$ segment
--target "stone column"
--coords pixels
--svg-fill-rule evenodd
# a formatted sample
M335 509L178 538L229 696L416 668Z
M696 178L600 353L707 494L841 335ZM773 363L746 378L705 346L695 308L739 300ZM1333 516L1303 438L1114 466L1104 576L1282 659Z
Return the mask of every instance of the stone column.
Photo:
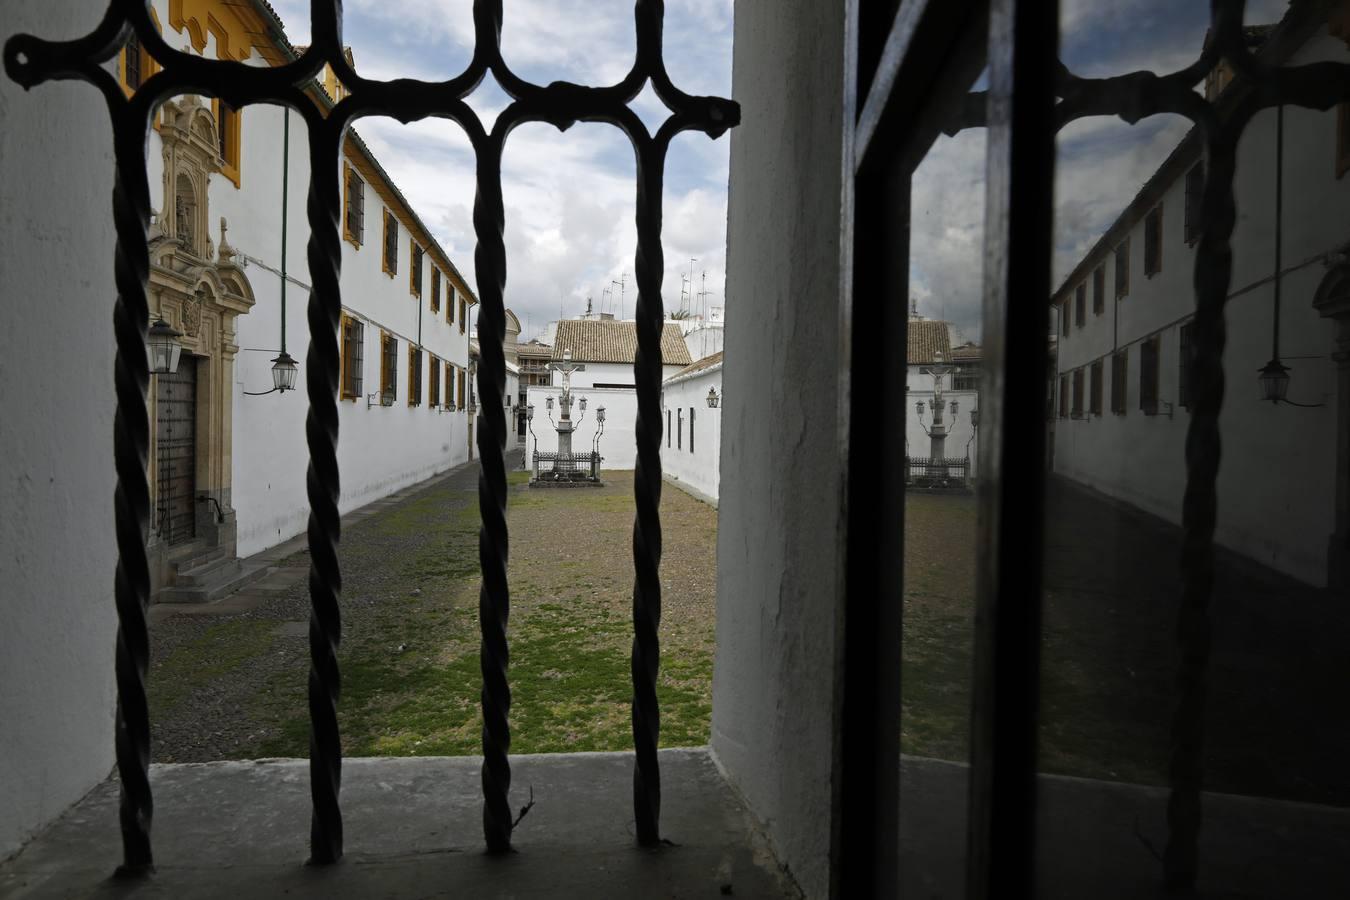
M1328 586L1334 590L1350 591L1350 262L1342 261L1326 275L1315 294L1314 305L1322 316L1332 318L1336 326L1335 347L1332 356L1337 365L1337 379L1334 403L1337 420L1334 482L1335 498L1335 528L1328 545Z

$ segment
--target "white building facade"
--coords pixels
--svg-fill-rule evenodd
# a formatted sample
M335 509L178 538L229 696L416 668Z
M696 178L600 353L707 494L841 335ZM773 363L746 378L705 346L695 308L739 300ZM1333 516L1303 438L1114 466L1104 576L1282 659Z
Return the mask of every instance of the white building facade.
M225 107L215 100L186 96L166 102L150 140L148 171L156 217L151 229L151 309L183 334L184 349L178 372L151 385L151 416L158 433L151 450L152 558L158 584L171 585L186 568L209 556L248 556L303 532L309 512L303 477L309 458L305 435L309 225L305 213L310 174L306 130L298 116L275 106ZM339 166L343 194L338 461L342 472L341 511L348 511L469 460L471 427L466 409L469 313L476 300L469 284L356 133L347 133ZM153 14L168 42L210 58L229 58L264 67L284 62L295 54L265 4L156 2ZM121 53L117 73L128 91L154 71L155 63L143 50ZM293 392L273 393L272 362L283 348L299 362ZM320 106L341 98L342 88L329 76L308 91Z
M716 505L720 487L722 371L723 354L718 352L692 364L664 382L662 396L665 433L661 451L662 470L664 477L697 497Z
M911 458L931 458L933 454L934 408L937 395L934 372L939 373L941 383L942 427L944 433L942 457L946 459L968 459L968 477L974 477L977 470L980 349L973 345L951 347L951 325L945 321L911 318L907 327L907 381L901 408L893 412L904 417L906 442L905 455Z
M1349 399L1350 333L1345 254L1350 245L1350 114L1343 106L1324 112L1294 107L1261 111L1247 126L1239 145L1234 189L1237 208L1223 358L1226 384L1220 419L1223 444L1216 539L1222 545L1313 585L1325 585L1347 570L1347 455L1350 451ZM1188 370L1200 196L1206 164L1194 131L1178 146L1051 298L1059 327L1053 437L1053 467L1061 475L1174 523L1181 523L1185 444L1193 398ZM1275 66L1350 60L1350 39L1329 35L1324 21L1314 32L1295 35L1281 25L1262 50ZM1275 354L1291 369L1287 398L1312 408L1263 401L1257 373ZM1276 217L1276 178L1282 179L1282 212ZM1275 164L1282 129L1283 172ZM1221 75L1209 79L1211 92L1224 83ZM1276 282L1282 299L1275 317Z

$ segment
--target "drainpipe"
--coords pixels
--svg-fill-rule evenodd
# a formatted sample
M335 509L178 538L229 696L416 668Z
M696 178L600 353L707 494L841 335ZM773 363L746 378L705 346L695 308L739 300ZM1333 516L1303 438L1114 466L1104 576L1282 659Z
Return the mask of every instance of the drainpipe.
M286 355L286 321L287 249L288 197L289 151L289 107L284 107L283 139L283 175L281 239L281 292L280 296L281 314L281 354Z
M1277 122L1275 197L1273 309L1272 346L1272 360L1279 360L1280 311L1281 305L1282 228L1283 166L1283 103L1277 105Z

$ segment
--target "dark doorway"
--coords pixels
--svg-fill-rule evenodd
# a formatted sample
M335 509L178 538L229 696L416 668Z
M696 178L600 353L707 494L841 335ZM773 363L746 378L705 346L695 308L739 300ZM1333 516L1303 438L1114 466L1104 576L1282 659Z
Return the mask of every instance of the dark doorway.
M195 538L195 450L197 375L197 362L195 358L184 354L175 373L156 375L157 442L156 447L158 472L156 506L159 537L169 545L179 544Z

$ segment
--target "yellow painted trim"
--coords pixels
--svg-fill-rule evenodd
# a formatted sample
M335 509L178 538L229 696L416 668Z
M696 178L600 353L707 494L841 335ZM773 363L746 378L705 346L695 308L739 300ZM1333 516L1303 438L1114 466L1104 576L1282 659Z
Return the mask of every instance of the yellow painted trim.
M199 53L206 49L208 34L216 39L218 58L239 61L247 60L256 48L271 65L280 65L285 57L268 36L268 27L261 14L246 3L232 3L219 0L169 0L169 22L175 31L181 33L186 29L192 46Z
M233 183L237 189L241 186L241 153L242 109L234 109L233 126L225 132L225 155L222 161L221 173ZM220 99L212 98L212 114L218 130L224 128L221 116Z

